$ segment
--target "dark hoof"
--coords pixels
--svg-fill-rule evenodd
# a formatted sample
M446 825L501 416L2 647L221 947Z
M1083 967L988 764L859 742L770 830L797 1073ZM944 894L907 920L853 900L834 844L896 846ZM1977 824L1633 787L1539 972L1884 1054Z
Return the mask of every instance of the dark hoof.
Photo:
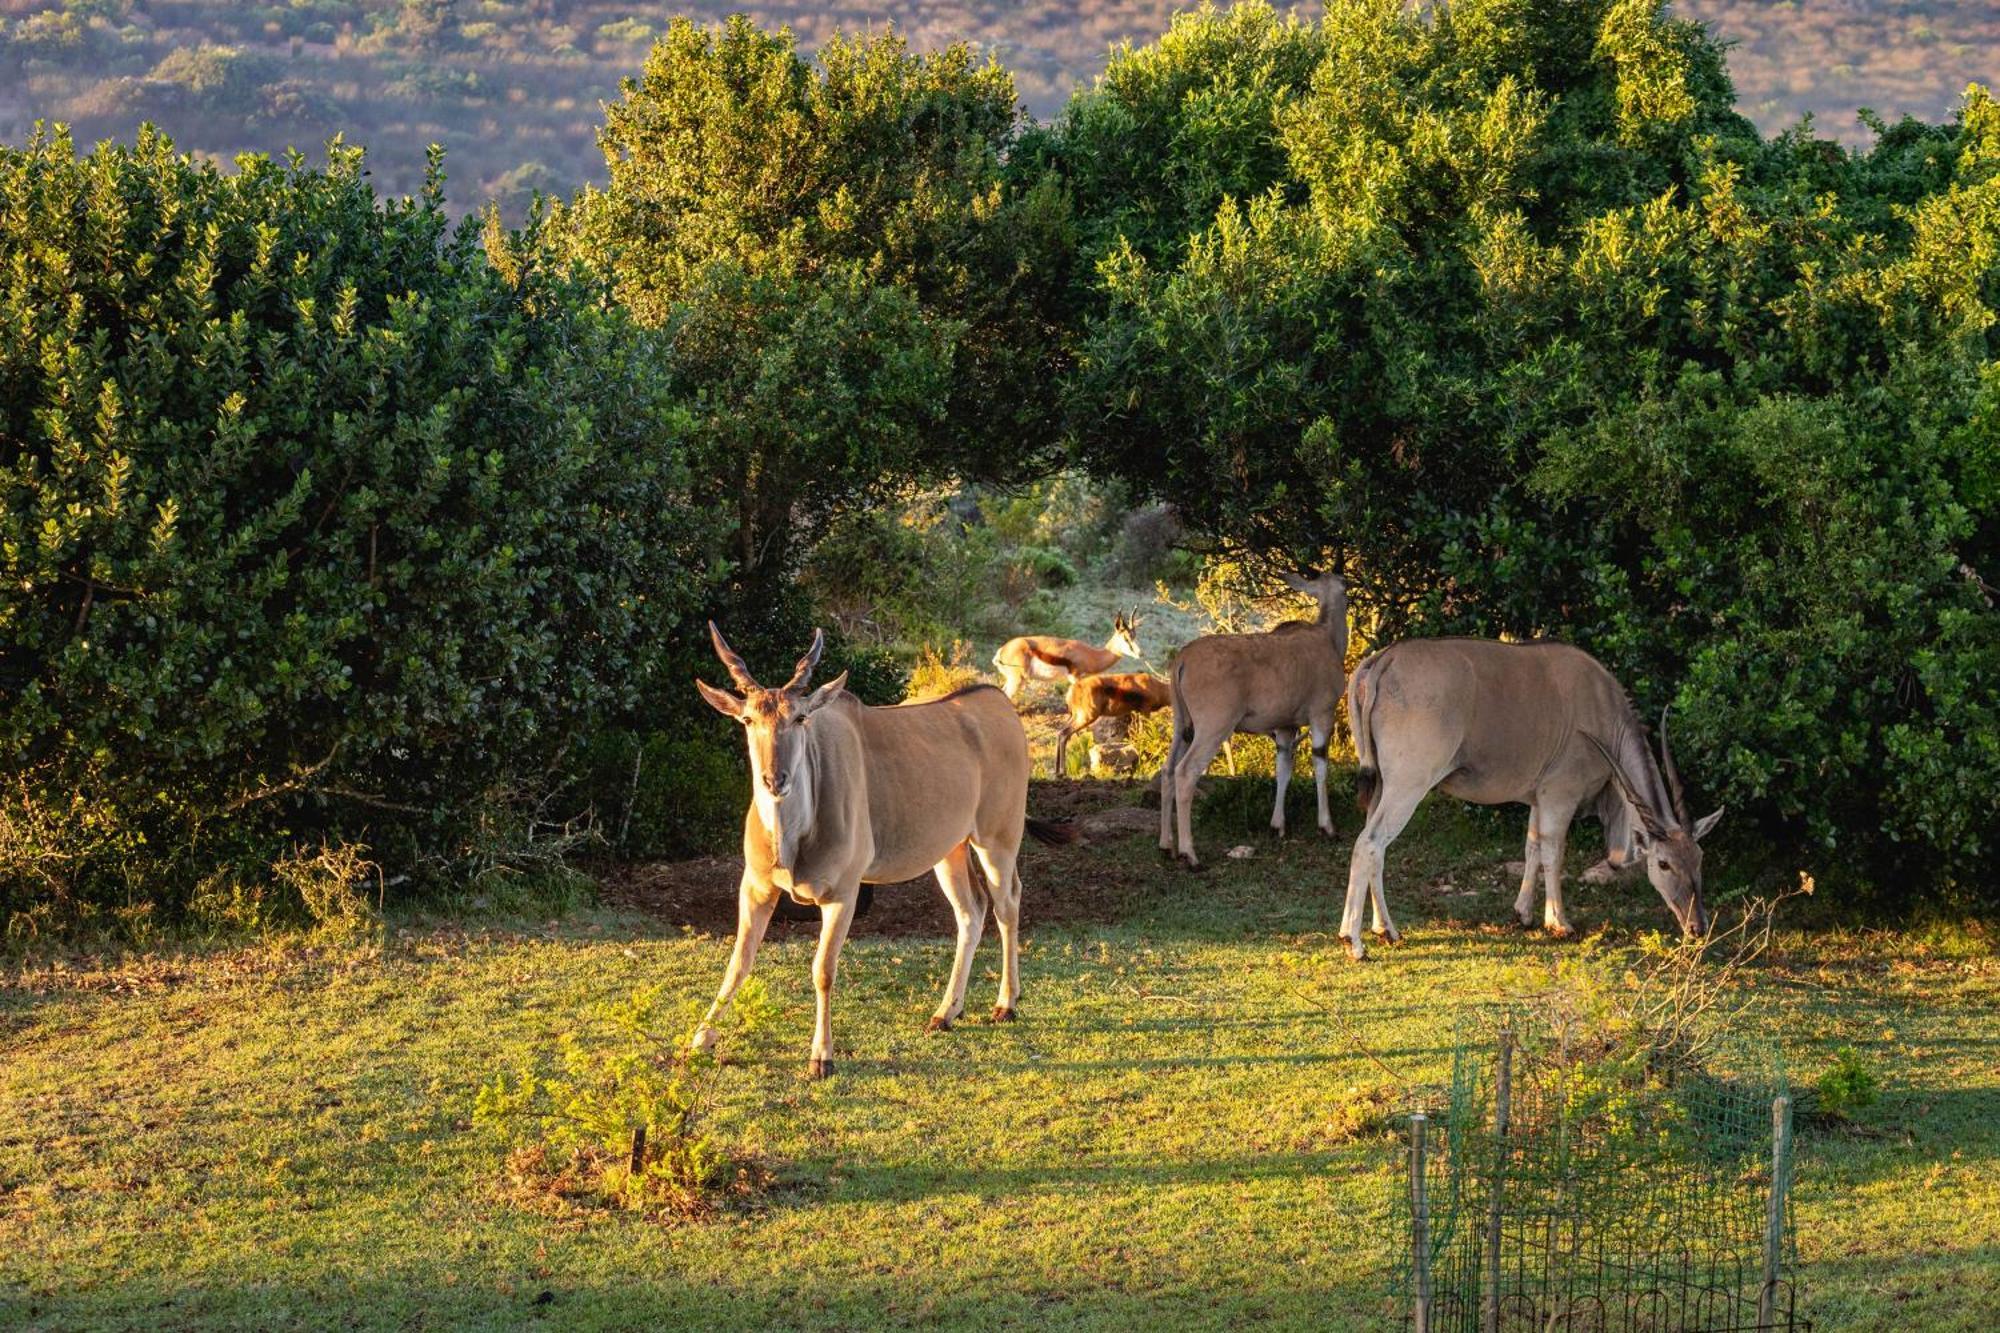
M1546 929L1548 934L1552 939L1565 940L1573 938L1576 933L1573 928L1555 926L1551 926Z
M1351 960L1357 962L1364 961L1366 957L1366 947L1359 939L1347 941L1347 947Z
M823 1059L814 1059L809 1062L808 1078L812 1080L819 1080L830 1076L833 1071L833 1064L831 1060Z
M1401 932L1393 930L1375 932L1378 938L1387 944L1393 946L1401 944L1403 939Z
M926 1031L931 1033L948 1031L952 1030L952 1020L940 1017L934 1016L928 1022Z
M1204 867L1194 855L1185 853L1178 856L1180 867L1187 872L1197 874L1202 873Z
M996 1006L992 1013L992 1021L999 1023L1010 1023L1016 1020L1016 1012L1013 1008L1002 1006Z

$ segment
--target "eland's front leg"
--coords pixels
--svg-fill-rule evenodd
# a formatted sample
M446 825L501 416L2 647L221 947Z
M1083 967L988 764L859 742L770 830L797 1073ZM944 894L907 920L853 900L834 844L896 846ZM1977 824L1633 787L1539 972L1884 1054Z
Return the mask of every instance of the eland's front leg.
M739 925L731 957L716 999L689 1042L692 1049L706 1051L714 1046L717 1036L713 1025L748 975L777 904L778 890L767 884L759 886L747 872L739 885Z
M1537 829L1538 810L1531 804L1524 849L1522 878L1514 905L1514 912L1524 928L1532 928L1534 903L1541 876L1541 857L1542 845Z
M816 1023L808 1075L816 1080L832 1073L831 998L840 952L850 928L859 887L858 883L849 884L833 901L822 902L822 932L814 958L813 975L816 998Z
M956 951L952 973L938 1008L928 1023L928 1031L947 1031L961 1012L973 959L983 930L987 901L971 877L967 843L960 843L934 868L939 884L953 910L956 923Z
M1574 805L1557 802L1537 802L1537 833L1540 840L1545 889L1544 925L1549 934L1558 938L1567 938L1576 933L1566 914L1562 886L1563 866L1567 831L1574 814Z

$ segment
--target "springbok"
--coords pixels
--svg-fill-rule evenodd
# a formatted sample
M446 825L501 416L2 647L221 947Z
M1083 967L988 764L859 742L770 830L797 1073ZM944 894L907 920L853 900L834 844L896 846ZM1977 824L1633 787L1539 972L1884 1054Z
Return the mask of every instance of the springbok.
M1059 778L1067 775L1067 748L1073 735L1088 728L1099 719L1145 714L1169 707L1173 699L1168 681L1151 673L1101 673L1075 677L1066 692L1067 715L1058 733L1055 750L1055 773Z
M871 708L843 690L846 674L807 692L825 638L819 630L784 686L762 688L711 622L714 648L742 697L697 681L703 699L745 727L752 777L752 800L745 814L737 938L719 993L691 1041L700 1050L715 1042L713 1024L748 975L781 893L821 910L822 927L813 973L818 1008L809 1069L814 1078L831 1073L830 992L861 884L899 882L933 868L956 917L957 953L949 983L928 1027L944 1031L961 1013L971 965L990 904L1001 935L1002 967L994 1021L1012 1021L1018 996L1019 850L1024 830L1045 842L1073 841L1073 830L1025 817L1030 762L1026 734L1010 703L991 685L975 685L924 703ZM976 855L986 877L982 886L971 873L970 857Z
M1382 876L1385 852L1433 787L1479 805L1524 802L1530 806L1523 878L1514 906L1524 926L1531 926L1538 869L1543 880L1545 927L1558 938L1574 933L1563 906L1561 878L1565 838L1574 813L1585 801L1597 801L1615 866L1627 845L1644 859L1650 880L1688 937L1707 933L1699 841L1717 824L1722 809L1691 823L1663 724L1657 765L1624 688L1591 655L1569 645L1446 638L1406 641L1374 654L1358 666L1348 687L1349 718L1358 754L1357 795L1368 818L1353 850L1341 931L1355 960L1366 955L1360 931L1364 899L1372 899L1374 931L1393 942L1400 938L1386 908Z
M1198 865L1191 832L1191 807L1197 783L1225 742L1236 732L1270 734L1276 745L1276 792L1270 826L1282 837L1285 830L1285 801L1299 728L1309 728L1321 831L1334 832L1326 791L1327 753L1343 681L1348 636L1346 587L1339 574L1330 571L1316 576L1283 575L1290 588L1316 598L1320 609L1314 622L1289 622L1264 633L1210 635L1194 640L1183 649L1172 668L1173 740L1160 776L1160 848L1178 852L1190 867Z
M1016 698L1023 683L1028 679L1059 680L1106 672L1123 658L1144 659L1137 640L1138 619L1131 613L1115 612L1113 633L1102 647L1084 641L1050 636L1020 636L1006 642L996 652L992 661L1003 677L1002 689L1010 700Z

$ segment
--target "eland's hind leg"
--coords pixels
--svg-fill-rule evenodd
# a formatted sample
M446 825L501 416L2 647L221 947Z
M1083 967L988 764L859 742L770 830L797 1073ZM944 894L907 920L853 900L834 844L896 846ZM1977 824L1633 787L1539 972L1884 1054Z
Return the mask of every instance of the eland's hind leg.
M1322 832L1331 835L1335 832L1327 791L1328 755L1333 732L1332 720L1330 716L1324 724L1312 723L1308 733L1316 793L1318 826Z
M1175 780L1175 821L1178 853L1191 868L1199 865L1191 832L1191 809L1197 785L1218 752L1234 732L1228 729L1205 731L1197 722L1194 735L1178 763Z
M1364 905L1372 894L1378 923L1393 935L1381 886L1386 850L1404 828L1430 788L1430 784L1405 784L1385 774L1353 851L1341 932L1354 959L1366 957L1361 927Z
M1285 811L1286 797L1293 770L1298 733L1297 729L1281 728L1271 732L1276 749L1275 770L1275 792L1271 826L1279 837L1284 837L1286 824Z
M973 880L968 855L969 842L961 842L934 868L939 884L952 908L956 921L956 951L952 973L943 997L927 1028L932 1031L948 1030L962 1010L973 957L982 934L986 910L986 899Z
M978 856L989 887L995 921L1000 937L1002 956L999 988L993 1015L994 1022L1013 1021L1019 994L1018 956L1019 952L1019 915L1021 888L1017 854L982 845L975 845L974 850Z

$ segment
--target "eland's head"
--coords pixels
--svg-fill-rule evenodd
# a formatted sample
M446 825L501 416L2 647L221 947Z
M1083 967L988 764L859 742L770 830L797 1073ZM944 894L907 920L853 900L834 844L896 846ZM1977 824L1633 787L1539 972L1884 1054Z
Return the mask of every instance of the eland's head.
M841 692L847 678L846 672L815 690L809 688L810 678L823 650L824 633L816 628L810 648L797 662L790 680L777 688L762 687L751 675L742 658L731 649L712 621L709 626L715 649L741 696L696 680L698 691L714 709L744 725L752 770L752 793L770 828L777 829L776 811L779 803L796 796L810 804L809 730L813 715Z
M1607 760L1613 780L1637 819L1633 832L1637 853L1643 858L1648 878L1674 915L1685 937L1705 936L1710 926L1703 896L1701 839L1710 832L1725 812L1721 808L1696 821L1689 820L1681 781L1668 744L1666 712L1661 719L1660 770L1666 781L1670 809L1662 810L1640 792L1608 746L1592 733L1583 733Z
M1338 607L1345 612L1346 582L1336 570L1329 569L1318 574L1281 572L1280 576L1286 585L1299 594L1310 596L1324 608Z

